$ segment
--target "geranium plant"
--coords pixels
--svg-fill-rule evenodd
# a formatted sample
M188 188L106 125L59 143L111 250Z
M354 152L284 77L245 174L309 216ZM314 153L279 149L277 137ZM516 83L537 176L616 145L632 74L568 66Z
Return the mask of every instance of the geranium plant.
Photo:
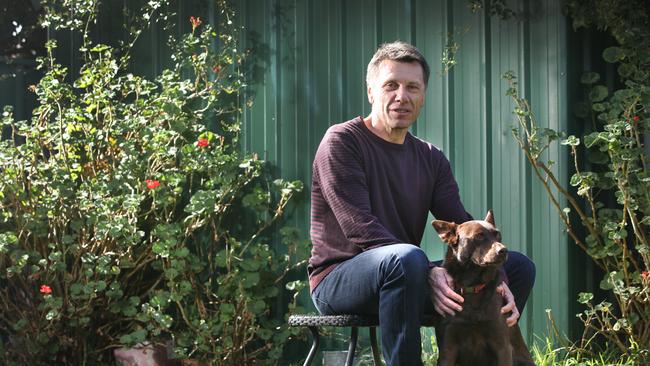
M88 30L101 8L98 1L85 1L80 13L67 13L61 1L45 1L47 26L80 31L83 41L79 56L84 64L75 76L55 58L56 40L46 43L48 56L38 61L44 77L32 88L39 100L30 120L15 120L11 107L5 107L2 122L11 129L11 139L0 142L0 359L7 364L112 364L112 349L146 342L162 345L177 357L199 359L215 365L267 364L278 360L290 332L276 316L284 312L277 299L285 290L286 273L303 264L297 232L289 227L278 231L283 253L276 253L267 229L276 226L293 195L303 189L300 181L272 180L265 163L255 154L242 153L238 140L245 82L239 66L245 61L237 51L234 14L225 1L218 1L219 34L198 17L190 18L191 32L171 41L173 66L152 80L127 72L130 59L128 52L144 28L165 9L166 1L149 1L141 11L142 17L120 48L94 43ZM288 288L294 291L301 289L293 282Z

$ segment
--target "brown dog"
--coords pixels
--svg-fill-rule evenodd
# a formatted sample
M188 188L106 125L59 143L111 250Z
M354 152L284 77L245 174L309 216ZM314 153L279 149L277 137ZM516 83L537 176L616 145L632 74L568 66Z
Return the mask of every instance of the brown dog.
M500 313L504 298L495 289L503 281L500 268L507 258L507 249L501 242L501 236L495 225L491 209L484 220L469 221L459 225L445 221L435 220L431 222L441 238L448 246L443 266L454 280L455 290L464 297L463 310L454 316L442 318L435 330L439 349L438 366L493 365L503 366L520 365L535 365L525 344L518 325L508 328L505 316Z

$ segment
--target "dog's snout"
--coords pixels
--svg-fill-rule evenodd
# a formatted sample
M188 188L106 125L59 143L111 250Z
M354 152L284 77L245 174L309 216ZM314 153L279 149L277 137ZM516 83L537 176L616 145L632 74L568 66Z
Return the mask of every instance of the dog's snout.
M494 242L492 246L492 250L494 254L497 258L501 258L507 256L508 251L506 246L498 242Z

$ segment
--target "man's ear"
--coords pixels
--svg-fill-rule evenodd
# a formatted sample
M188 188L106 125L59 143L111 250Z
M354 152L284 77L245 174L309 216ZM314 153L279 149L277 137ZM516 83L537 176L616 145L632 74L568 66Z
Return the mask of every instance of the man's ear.
M452 245L456 244L458 241L457 224L440 220L433 220L432 224L441 239L446 243Z
M484 220L485 221L489 223L494 226L496 226L495 223L493 214L493 210L491 209L489 210L488 210L487 214Z
M372 94L372 89L369 83L367 86L367 96L369 104L373 105L374 101Z

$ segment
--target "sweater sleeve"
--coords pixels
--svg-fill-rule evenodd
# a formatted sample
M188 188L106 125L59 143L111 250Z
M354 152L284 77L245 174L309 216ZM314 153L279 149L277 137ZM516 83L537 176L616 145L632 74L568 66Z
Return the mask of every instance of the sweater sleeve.
M329 131L321 143L314 159L314 177L324 201L328 205L347 240L364 250L383 245L400 242L381 223L377 217L372 214L369 191L360 147L351 135L338 131Z
M453 175L450 164L446 157L442 155L438 162L436 170L436 176L430 211L436 219L454 222L459 224L474 219L465 209L460 198L458 185Z

